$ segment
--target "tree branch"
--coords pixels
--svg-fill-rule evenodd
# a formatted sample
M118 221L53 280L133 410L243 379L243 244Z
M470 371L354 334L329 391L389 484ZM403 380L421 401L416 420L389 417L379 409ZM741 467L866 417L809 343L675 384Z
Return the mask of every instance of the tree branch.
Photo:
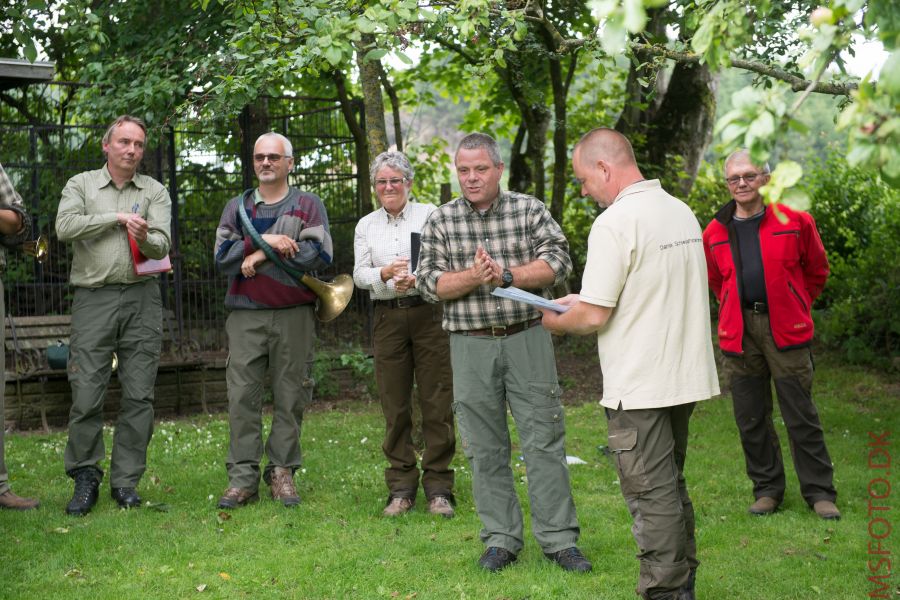
M802 92L807 91L831 95L848 95L859 87L855 82L839 83L815 81L810 81L779 68L762 63L736 58L732 58L730 62L732 67L757 73L789 84L792 90L796 92ZM646 44L631 43L632 50L636 53L645 53L655 56L661 56L682 63L700 63L701 56L687 52L679 52L659 46Z
M403 152L403 146L402 131L400 119L400 102L396 90L388 78L382 64L379 60L377 63L381 85L387 94L390 100L392 109L393 126L396 146L399 152Z
M789 84L794 92L812 92L833 95L849 96L851 92L858 88L858 84L854 82L838 83L832 82L810 81L774 66L758 62L733 57L730 61L732 67L753 72ZM574 51L592 41L595 36L582 38L563 38L554 25L540 11L526 9L523 19L540 25L556 43L556 52L562 54ZM688 52L681 52L657 45L634 42L630 42L630 49L637 55L661 56L679 63L700 63L702 56Z
M475 57L470 54L461 46L447 39L440 36L436 36L435 41L442 46L456 53L460 56L467 62L472 65L478 65L479 61Z

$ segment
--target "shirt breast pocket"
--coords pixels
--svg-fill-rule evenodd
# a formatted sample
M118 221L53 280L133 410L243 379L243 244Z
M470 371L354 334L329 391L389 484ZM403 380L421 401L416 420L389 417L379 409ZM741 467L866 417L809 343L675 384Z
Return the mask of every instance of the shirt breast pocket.
M467 269L474 264L474 259L478 246L477 240L472 239L452 239L450 243L450 261L449 270L456 271Z
M504 267L523 265L532 261L532 255L533 251L530 241L519 239L508 241L493 257Z

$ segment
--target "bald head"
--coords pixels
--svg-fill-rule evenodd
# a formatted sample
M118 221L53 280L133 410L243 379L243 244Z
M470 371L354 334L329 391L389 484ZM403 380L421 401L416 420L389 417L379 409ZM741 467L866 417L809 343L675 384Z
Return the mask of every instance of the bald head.
M615 130L607 128L597 128L584 135L575 147L573 154L573 168L576 177L581 184L581 193L591 197L602 207L608 207L614 202L621 190L643 179L637 164L631 144L625 136Z
M611 165L618 167L637 167L633 149L627 138L616 130L608 128L597 128L588 132L580 139L575 148L580 154L581 159L591 163L602 160Z

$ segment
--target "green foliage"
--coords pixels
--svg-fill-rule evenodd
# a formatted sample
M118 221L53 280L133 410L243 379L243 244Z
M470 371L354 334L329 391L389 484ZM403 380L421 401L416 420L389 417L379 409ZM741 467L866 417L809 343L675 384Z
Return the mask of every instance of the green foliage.
M900 193L863 170L849 166L844 158L832 153L805 180L812 202L811 211L816 221L831 264L831 275L819 303L824 308L818 315L818 336L823 342L842 351L851 363L876 365L881 368L900 368Z
M431 142L411 145L404 149L414 167L415 173L415 178L412 192L417 201L426 203L439 204L441 184L447 181L451 160L448 153L452 150L446 147L446 140L439 138L434 138Z
M311 376L315 383L315 397L324 397L331 398L337 396L340 390L338 382L333 375L333 369L336 367L334 358L330 354L322 352L316 352L311 371Z
M355 382L364 384L364 385L370 397L374 398L378 398L376 379L375 381L374 361L373 357L364 351L357 349L340 354L340 364L345 367L349 368Z
M563 231L569 243L569 251L573 264L573 270L570 282L572 289L580 289L582 276L587 256L587 247L588 237L594 221L600 212L598 205L590 198L577 196L569 199L565 204L563 223Z
M705 162L701 166L689 197L685 200L696 216L701 228L704 229L712 220L719 209L731 199L724 181L724 177L720 166Z

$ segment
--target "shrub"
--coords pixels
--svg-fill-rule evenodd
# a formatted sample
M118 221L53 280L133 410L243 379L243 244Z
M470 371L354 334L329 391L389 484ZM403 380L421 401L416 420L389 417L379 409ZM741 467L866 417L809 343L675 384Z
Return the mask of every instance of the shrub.
M900 369L900 243L900 194L870 173L849 167L843 157L833 153L811 168L806 180L807 190L812 200L811 209L827 252L831 268L831 276L818 303L817 322L819 339L827 345L840 350L850 363L871 365L886 369Z

